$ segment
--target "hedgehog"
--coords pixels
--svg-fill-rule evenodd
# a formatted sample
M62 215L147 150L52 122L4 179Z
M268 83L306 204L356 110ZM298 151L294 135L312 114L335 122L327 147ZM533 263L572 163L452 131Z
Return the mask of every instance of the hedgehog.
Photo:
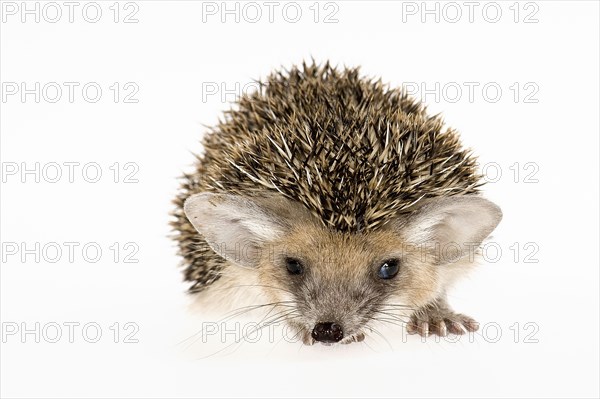
M477 170L477 160L470 149L463 148L457 131L446 127L440 116L427 114L426 106L401 90L362 75L359 68L333 66L328 62L318 65L314 61L271 73L266 79L257 81L257 90L242 95L236 103L203 138L203 152L197 156L194 172L183 175L181 188L176 197L172 225L190 292L207 303L230 304L240 300L270 311L269 322L284 321L306 345L319 342L327 345L362 341L377 321L403 325L410 334L442 336L477 331L478 322L453 310L447 302L447 290L478 263L481 244L497 226L503 216L499 207L481 196L482 177Z

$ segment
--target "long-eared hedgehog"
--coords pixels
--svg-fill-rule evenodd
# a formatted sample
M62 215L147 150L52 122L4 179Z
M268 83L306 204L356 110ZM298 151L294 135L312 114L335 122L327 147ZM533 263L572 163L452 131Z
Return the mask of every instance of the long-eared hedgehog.
M452 283L475 265L480 244L495 229L502 216L499 207L478 195L482 180L471 152L461 146L457 132L445 127L440 116L427 114L425 106L399 90L360 75L358 68L339 68L311 63L272 74L254 92L241 96L238 103L203 139L204 152L198 158L195 171L184 176L182 187L176 198L173 226L192 292L222 303L237 295L281 311L276 313L292 327L306 344L361 341L374 321L405 320L410 333L445 335L477 330L477 323L469 317L453 312L446 301L446 291ZM255 290L256 296L245 294L245 287Z

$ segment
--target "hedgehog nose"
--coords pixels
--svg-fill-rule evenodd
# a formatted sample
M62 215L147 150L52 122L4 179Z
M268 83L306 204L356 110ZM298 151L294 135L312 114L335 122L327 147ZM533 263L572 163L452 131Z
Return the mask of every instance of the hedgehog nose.
M338 324L330 322L324 323L317 323L312 332L312 337L317 341L325 343L332 343L339 342L343 337L343 332L342 327Z

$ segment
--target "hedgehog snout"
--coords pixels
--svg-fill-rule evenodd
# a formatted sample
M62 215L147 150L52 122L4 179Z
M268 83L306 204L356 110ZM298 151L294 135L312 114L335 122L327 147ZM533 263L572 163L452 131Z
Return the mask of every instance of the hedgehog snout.
M341 341L344 336L342 326L337 323L333 322L324 322L316 324L312 332L312 337L317 341L325 343L333 343Z

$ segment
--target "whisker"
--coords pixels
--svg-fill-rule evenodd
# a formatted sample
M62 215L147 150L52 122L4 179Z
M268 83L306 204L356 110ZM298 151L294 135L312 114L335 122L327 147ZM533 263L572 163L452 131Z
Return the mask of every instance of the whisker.
M283 291L292 295L294 295L295 294L291 291L282 287L273 286L269 285L261 284L241 284L239 285L227 286L223 287L211 288L211 292L214 292L225 291L237 288L251 288L249 287L258 288L266 288Z
M271 303L247 306L241 308L235 309L228 314L223 318L217 321L216 323L223 323L228 321L234 318L248 313L252 311L264 308L272 305L273 309L278 306L295 308L295 306L289 305L286 303L292 303L295 301L282 301ZM201 330L193 334L189 337L179 342L177 345L180 345L191 339L196 338L187 346L183 349L188 349L192 345L197 342L198 339L201 338L203 333L204 333L204 329Z
M216 355L228 349L235 345L241 344L250 334L256 333L269 326L274 324L279 321L284 319L297 310L286 311L281 311L271 316L270 320L263 322L263 325L258 325L252 330L243 335L240 339L213 353L199 359L205 359L212 356ZM239 345L234 352L238 350L241 345Z
M374 327L371 325L365 326L367 328L372 332L373 332L383 339L388 345L392 351L393 349L393 348L391 344L387 338L379 331Z

